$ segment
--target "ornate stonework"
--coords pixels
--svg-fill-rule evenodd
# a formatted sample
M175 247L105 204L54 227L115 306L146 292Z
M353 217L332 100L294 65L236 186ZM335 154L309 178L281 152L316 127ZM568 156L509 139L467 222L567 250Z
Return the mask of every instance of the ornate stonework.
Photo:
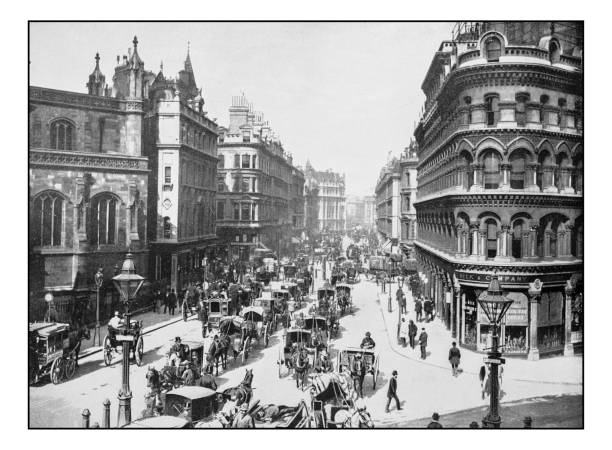
M148 161L146 157L128 157L116 155L107 155L48 150L42 150L38 149L29 151L29 164L33 167L58 167L71 168L79 170L108 171L148 172Z

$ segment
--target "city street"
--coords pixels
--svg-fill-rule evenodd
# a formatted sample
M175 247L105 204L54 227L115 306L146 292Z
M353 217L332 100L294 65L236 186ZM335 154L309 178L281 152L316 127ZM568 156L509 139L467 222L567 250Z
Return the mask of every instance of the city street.
M463 349L463 373L456 378L451 376L450 367L444 363L451 340L449 332L437 321L426 325L430 334L429 358L425 361L418 359L418 350L405 349L397 345L395 337L398 311L386 312L387 301L380 302L378 289L375 283L364 280L355 285L353 292L353 314L342 317L339 337L331 343L332 360L335 364L336 351L345 346L358 346L366 331L372 332L380 358L380 374L376 391L372 391L372 377L367 375L364 384L364 395L367 406L377 427L393 427L410 426L412 420L430 416L435 411L442 414L488 405L488 398L483 401L477 373L482 356ZM98 352L81 360L81 367L73 380L56 385L46 382L30 388L30 427L80 427L82 409L87 408L91 411L91 422L101 421L103 400L107 398L111 400L111 426L116 426L117 394L121 380L121 357L117 354L110 367L104 367L102 352ZM540 396L557 396L567 394L582 394L582 385L579 381L581 363L578 357L545 359L534 363L508 358L502 388L503 392L502 403ZM281 330L273 336L267 349L256 345L246 365L242 366L239 361L229 363L227 371L221 372L217 380L219 390L236 385L242 380L245 368L253 368L254 399L259 399L263 405L268 403L296 405L301 398L308 398L308 393L297 389L292 378L279 379L277 362L281 341ZM165 354L176 335L186 340L196 340L200 332L200 322L191 318L187 323L179 321L146 335L144 363L140 368L133 363L130 368L130 384L133 392L132 415L136 419L144 408L145 376L149 364L161 369L165 360ZM385 413L387 383L393 369L398 370L398 393L404 410ZM413 303L408 295L408 306Z

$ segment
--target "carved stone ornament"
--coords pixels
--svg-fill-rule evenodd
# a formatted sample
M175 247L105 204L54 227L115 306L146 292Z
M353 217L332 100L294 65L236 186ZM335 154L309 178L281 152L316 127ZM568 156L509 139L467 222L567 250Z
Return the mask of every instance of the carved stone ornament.
M171 200L169 199L165 199L162 203L163 207L167 210L171 208L172 204Z

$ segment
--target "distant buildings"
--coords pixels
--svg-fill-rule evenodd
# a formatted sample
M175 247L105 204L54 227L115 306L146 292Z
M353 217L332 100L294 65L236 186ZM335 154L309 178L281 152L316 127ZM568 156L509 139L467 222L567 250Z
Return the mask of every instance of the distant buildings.
M357 226L359 226L367 230L375 228L375 197L371 196L365 196L361 197L353 196L348 196L346 202L347 220L346 218L347 229L351 229Z
M217 194L216 216L217 220L217 235L229 245L231 256L247 261L255 248L263 246L283 255L292 250L292 246L301 243L303 228L303 206L304 176L300 170L294 167L292 158L284 149L280 140L272 131L262 112L255 112L245 95L232 97L229 128L219 128Z
M414 245L414 241L416 238L417 230L416 211L414 206L417 196L417 171L418 157L415 143L411 141L411 145L404 150L400 157L400 166L401 178L400 185L401 207L401 218L400 216L401 228L400 245L402 250L407 257L411 258L415 258Z
M400 162L398 158L392 158L381 170L375 187L376 203L376 222L377 230L383 243L382 249L390 254L393 247L398 247L399 239L401 235L400 226L401 207L400 186L400 180L401 176L400 167Z
M323 234L340 234L346 232L346 205L345 182L345 175L328 170L324 171L316 171L308 161L304 170L307 187L312 194L313 189L318 189L318 231ZM315 219L310 217L311 223Z

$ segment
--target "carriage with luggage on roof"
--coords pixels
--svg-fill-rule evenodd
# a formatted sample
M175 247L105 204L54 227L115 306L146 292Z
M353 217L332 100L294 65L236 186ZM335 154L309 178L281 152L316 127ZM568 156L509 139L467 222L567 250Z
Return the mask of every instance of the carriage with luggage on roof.
M112 362L113 354L123 352L122 344L125 340L129 342L129 350L138 366L141 366L143 362L144 346L144 342L142 334L143 330L142 321L136 320L130 320L129 326L123 324L116 328L109 324L107 328L107 334L104 339L103 343L104 361L108 367Z
M214 296L205 300L205 303L208 310L208 321L209 327L214 328L218 328L221 320L229 315L231 299L219 296L215 292Z
M268 318L270 317L266 310L261 306L248 306L241 311L240 315L244 320L243 326L246 330L247 338L250 338L250 342L257 340L263 339L265 346L268 346L270 335L272 332L272 321Z

